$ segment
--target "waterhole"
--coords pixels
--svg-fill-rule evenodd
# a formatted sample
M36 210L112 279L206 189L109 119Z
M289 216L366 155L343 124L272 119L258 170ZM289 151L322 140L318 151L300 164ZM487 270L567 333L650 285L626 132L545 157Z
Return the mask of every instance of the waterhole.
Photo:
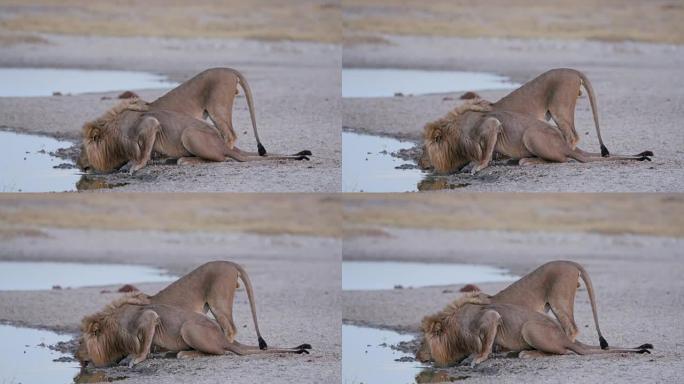
M144 266L111 264L96 264L56 262L28 262L0 261L0 290L43 290L55 288L74 288L79 287L148 282L164 282L173 280L177 277L168 274L165 270Z
M505 269L489 266L465 264L431 263L383 261L342 261L342 290L375 290L392 289L396 287L417 287L462 284L471 284L485 282L502 282L516 280L518 277L511 274Z
M139 89L172 88L178 84L168 81L164 76L143 72L107 70L61 69L53 68L0 68L0 97L20 97L51 96L56 93L64 95L73 94Z
M374 68L342 68L342 96L346 98L361 97L391 97L398 94L407 95L411 94L415 95L437 93L484 90L510 89L520 86L506 77L490 73L457 71L433 71L409 69Z

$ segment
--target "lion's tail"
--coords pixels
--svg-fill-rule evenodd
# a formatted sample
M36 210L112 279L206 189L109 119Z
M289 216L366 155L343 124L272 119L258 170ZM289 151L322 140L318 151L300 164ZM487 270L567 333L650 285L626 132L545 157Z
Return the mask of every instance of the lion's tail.
M600 146L602 156L606 157L610 155L609 151L604 144L602 139L600 130L599 125L597 104L593 88L589 80L583 72L576 71L577 75L580 77L582 84L587 91L591 107L596 130Z
M242 280L245 286L249 301L254 324L257 336L258 336L259 348L264 351L267 348L267 344L262 337L258 326L255 303L252 285L248 275L246 271L238 264L234 264L239 273L239 276Z
M268 153L265 148L260 141L258 134L256 123L254 104L251 89L246 79L243 74L236 70L232 69L233 73L238 77L238 82L241 86L245 94L247 101L254 133L257 144L258 152L260 156L264 156Z
M599 324L596 304L596 300L592 283L588 273L580 264L572 262L580 272L580 276L584 282L585 286L586 286L589 297L596 329L599 336L600 345L602 349L608 349L608 344L606 340L603 336L599 326Z

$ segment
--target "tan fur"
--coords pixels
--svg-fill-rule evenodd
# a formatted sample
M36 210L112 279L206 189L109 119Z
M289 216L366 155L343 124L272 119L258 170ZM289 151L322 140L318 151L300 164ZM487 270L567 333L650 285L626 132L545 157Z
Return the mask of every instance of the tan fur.
M255 302L252 283L246 270L239 264L227 261L213 261L204 264L180 278L156 294L150 297L150 302L154 304L167 304L190 311L204 314L211 312L221 328L225 336L230 342L234 341L237 331L233 318L233 305L236 289L240 287L239 280L243 281L250 305L253 322L259 343L265 345L258 326Z
M468 164L472 165L471 173L474 174L488 166L496 153L512 159L518 159L520 165L540 164L550 162L566 162L572 159L582 162L625 160L649 160L653 153L647 150L637 155L613 155L609 157L603 157L598 153L590 153L577 148L573 149L564 141L558 128L520 113L505 111L480 112L465 104L457 110L451 112L441 119L425 125L425 151L436 172L451 173L461 169Z
M239 355L285 353L307 353L311 346L307 344L292 348L272 348L265 350L229 341L224 337L218 324L202 314L163 304L142 304L134 302L128 303L124 302L109 306L102 311L83 319L81 342L76 356L84 367L91 363L97 367L107 366L117 362L126 357L130 357L129 368L147 359L153 347L170 352L179 352L179 358L195 355L219 355L234 353Z
M82 362L90 361L97 366L106 365L132 354L142 359L148 353L143 354L145 347L134 329L142 328L141 318L149 322L158 320L181 327L178 323L179 319L185 319L199 325L203 329L208 327L209 331L203 330L202 334L212 340L214 351L224 351L219 346L241 354L256 353L253 349L262 350L268 348L259 331L252 286L247 272L238 264L226 261L215 261L206 263L182 277L155 295L149 296L139 292L129 294L112 302L99 312L84 318L82 322L82 332L77 357ZM244 346L233 339L237 331L232 319L232 308L235 292L239 285L239 279L242 279L246 289L259 342L259 347ZM205 314L210 311L218 322L208 325L203 319ZM141 306L152 308L153 314L148 311L145 315ZM302 348L286 349L286 352L300 352ZM167 314L172 314L178 318L163 318ZM162 337L172 337L165 333ZM190 314L199 314L199 318ZM173 348L182 348L181 344ZM214 327L219 332L217 337Z
M602 141L599 125L597 104L593 89L589 80L582 72L573 69L562 68L550 70L531 80L490 106L493 111L508 111L520 113L539 120L546 121L553 119L561 133L562 138L571 149L575 149L579 141L579 137L574 126L574 116L577 99L582 94L581 87L586 88L592 110L596 130L601 148L601 155L605 157L609 154ZM428 169L434 167L425 149L418 162L422 169ZM479 95L473 93L473 97L479 98Z
M458 299L447 307L446 311L456 303L457 307L449 312L454 313L463 303L500 304L513 304L538 313L545 313L550 310L557 318L561 327L570 340L574 341L579 333L574 318L574 303L580 278L584 281L592 310L595 325L602 348L607 348L608 344L603 337L599 326L595 295L592 282L587 271L580 264L570 261L559 260L546 263L537 268L495 295L489 296L481 292L473 292ZM423 362L432 360L431 352L424 340L420 346L416 357Z
M199 158L206 161L224 161L227 157L239 161L253 161L266 156L266 151L258 138L252 94L246 79L240 72L229 68L213 68L201 73L149 104L141 102L141 108L133 108L125 102L114 107L97 120L85 123L83 128L84 140L77 165L86 171L91 168L101 172L110 172L131 161L131 173L143 167L150 157L152 151L173 158L186 156ZM235 146L236 137L232 124L232 108L238 85L242 86L246 97L259 153L245 152ZM161 131L174 131L173 139L159 145L155 134ZM298 156L285 158L303 159L301 154L310 155L310 151L301 151ZM282 155L271 155L268 160L284 159ZM203 121L208 116L214 124L213 128ZM180 163L197 162L197 158Z
M452 303L443 310L422 320L422 328L426 344L430 350L437 366L447 366L459 363L467 357L471 357L473 366L482 362L488 358L494 348L504 351L526 351L534 350L541 354L566 354L572 352L579 354L623 353L627 352L640 353L648 352L652 345L646 344L636 348L625 348L619 347L604 351L598 347L589 346L570 340L557 323L546 315L512 304L479 304L466 301L465 303ZM520 357L525 357L527 353L522 353Z
M81 322L81 328L82 336L79 341L79 347L75 357L81 361L86 360L91 361L97 366L105 365L112 361L125 357L124 351L129 350L134 350L139 347L139 343L136 337L127 333L127 332L116 324L116 320L114 316L117 310L126 305L145 305L149 304L149 298L143 294L138 292L129 294L115 300L109 304L101 311L83 318Z

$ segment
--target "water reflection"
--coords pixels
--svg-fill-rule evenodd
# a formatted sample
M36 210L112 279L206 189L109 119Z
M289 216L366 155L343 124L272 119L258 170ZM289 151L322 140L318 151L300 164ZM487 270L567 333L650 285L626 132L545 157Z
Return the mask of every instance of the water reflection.
M16 327L8 325L0 325L0 383L42 384L47 383L71 383L79 368L79 363L72 361L60 361L64 360L71 360L71 356L48 348L48 346L61 342L69 341L73 337L66 335L60 335L51 331L27 328Z

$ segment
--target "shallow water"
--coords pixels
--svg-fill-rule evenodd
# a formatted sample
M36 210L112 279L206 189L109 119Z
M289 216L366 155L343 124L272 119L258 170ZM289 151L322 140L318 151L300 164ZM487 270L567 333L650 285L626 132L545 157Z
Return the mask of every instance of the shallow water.
M412 148L414 144L410 142L403 142L393 138L347 132L343 131L342 136L343 140L342 183L342 192L404 192L417 190L417 185L426 174L426 173L418 169L398 169L394 168L405 164L415 165L415 163L392 156L391 153L399 150Z
M0 290L41 290L50 289L54 286L60 286L61 288L135 283L148 282L164 282L173 280L177 277L168 274L163 270L145 266L110 264L96 264L49 262L26 262L0 261Z
M27 384L60 383L72 383L74 377L79 371L79 364L75 362L56 362L52 360L62 357L73 357L70 355L51 350L46 346L68 341L73 337L66 335L60 335L50 331L27 328L16 327L8 325L0 325L0 383L12 384L17 383ZM38 346L41 342L44 346Z
M405 95L413 94L417 95L422 94L501 89L510 89L520 86L506 77L489 73L456 71L437 71L415 70L383 68L342 68L342 96L347 98L356 97L391 97L398 93Z
M50 137L17 133L5 131L0 131L0 150L3 154L0 158L0 192L49 192L54 191L58 192L75 190L75 184L80 179L79 170L75 168L57 169L52 167L62 164L74 165L72 161L58 158L49 154L62 148L72 147L72 143L67 141L61 141Z
M103 70L62 69L48 68L0 68L0 97L52 96L54 92L59 92L64 95L69 94L146 89L171 88L178 84L168 81L164 76L143 72Z
M402 286L403 288L460 284L472 284L486 282L502 282L515 280L519 277L509 274L506 269L480 265L461 264L408 262L342 261L342 290L375 290L392 289L396 286Z
M425 367L416 361L398 362L394 360L404 357L414 357L407 353L391 349L389 345L395 345L401 342L413 340L413 335L403 335L393 331L342 324L342 380L343 384L365 384L386 383L399 384L415 382L415 378Z

